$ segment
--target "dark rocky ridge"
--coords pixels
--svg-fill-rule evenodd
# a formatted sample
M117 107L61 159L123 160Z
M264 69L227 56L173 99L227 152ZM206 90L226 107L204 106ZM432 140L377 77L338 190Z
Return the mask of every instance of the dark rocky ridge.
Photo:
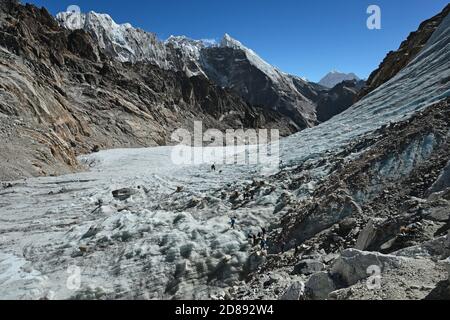
M278 112L293 121L299 130L315 126L318 122L316 114L317 100L325 95L328 89L324 87L285 73L272 66L259 57L255 52L227 34L223 38L220 44L209 45L200 40L194 40L181 36L177 37L171 36L167 41L159 41L155 34L134 28L130 24L117 25L109 15L92 12L76 15L66 12L57 14L57 20L61 25L70 30L80 28L90 34L109 57L119 61L135 62L146 61L157 65L165 70L180 71L186 73L189 77L202 75L208 78L220 87L228 88L252 105L258 105L266 109ZM329 113L333 111L348 107L352 104L354 100L345 100L346 104L338 107L332 107ZM82 23L72 24L73 19L80 19ZM124 40L119 42L114 40L118 37Z
M328 91L322 93L316 103L317 107L316 111L318 120L320 122L324 122L328 120L334 116L341 113L347 109L352 105L355 98L358 94L364 85L364 81L349 80L351 81L345 81L337 85L333 88Z
M423 48L432 35L450 11L450 4L445 7L441 13L421 23L417 31L411 33L405 41L403 42L398 50L389 52L377 70L373 71L366 82L365 86L357 96L357 100L361 100L365 96L376 89L383 84L390 80L412 61Z
M207 75L211 79L220 86L229 88L241 96L250 103L256 105L262 105L270 109L281 113L293 120L298 125L299 129L304 129L316 125L315 106L312 101L308 99L287 83L274 81L260 70L249 62L244 51L238 48L218 47L206 48L202 50L202 64Z
M364 84L364 81L353 81L338 83L334 88L328 88L316 83L309 82L298 77L281 72L275 68L265 66L263 61L251 61L256 59L253 52L237 41L226 35L221 46L202 48L200 64L208 77L220 86L229 88L249 102L279 112L293 120L300 130L312 127L327 120L349 108L354 102Z
M149 63L121 63L106 56L89 34L81 30L70 31L60 27L53 17L44 9L39 9L31 5L23 5L11 0L2 0L0 10L0 90L1 154L0 179L15 179L29 176L59 174L78 169L76 156L99 148L138 147L171 144L170 135L176 129L182 127L190 128L193 120L203 120L205 128L278 128L284 136L297 130L290 120L279 113L252 106L230 91L217 86L202 76L188 78L184 73L164 70Z

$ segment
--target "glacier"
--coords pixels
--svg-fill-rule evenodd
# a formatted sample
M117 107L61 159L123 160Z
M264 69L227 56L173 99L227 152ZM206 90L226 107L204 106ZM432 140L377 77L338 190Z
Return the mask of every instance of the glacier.
M172 147L110 150L80 157L80 161L90 167L88 171L64 176L27 179L13 182L13 187L0 192L0 299L99 299L103 298L124 299L209 299L228 287L239 285L245 278L245 273L257 267L258 256L253 252L247 238L248 234L272 225L279 219L275 209L282 196L281 188L261 187L255 198L247 203L245 207L236 208L222 195L266 179L261 166L220 166L221 173L211 171L208 163L193 165L175 166L171 160ZM409 65L393 78L343 113L320 125L283 139L281 145L282 171L287 171L304 162L317 162L336 152L350 142L387 124L403 120L450 95L449 79L450 75L450 17L447 17L422 51ZM136 191L126 202L114 199L112 191L125 187ZM118 30L114 41L121 45L128 26L118 27L105 18L102 22ZM237 228L232 231L228 223L231 216L237 216ZM79 270L80 284L73 286L73 270ZM126 59L135 48L125 48L118 55ZM312 175L319 179L327 172L313 171ZM225 45L239 45L230 40ZM312 184L301 188L309 189L314 188Z

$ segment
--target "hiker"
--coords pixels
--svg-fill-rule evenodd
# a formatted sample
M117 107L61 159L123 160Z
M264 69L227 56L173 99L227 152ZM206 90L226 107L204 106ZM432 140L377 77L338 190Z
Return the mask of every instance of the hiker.
M265 239L261 239L260 243L261 249L261 250L265 250L267 247L267 241Z
M247 238L250 243L254 243L255 234L254 236L254 234L250 232L251 233L249 233Z
M231 228L234 229L235 229L235 225L236 223L237 217L232 217L230 221Z
M294 255L297 256L298 256L299 251L299 247L297 244L295 247Z
M258 239L256 235L252 235L253 241L253 245L254 247L258 245L259 241L258 243Z
M284 240L281 245L281 251L284 255L286 247L286 243Z
M212 171L216 171L216 165L214 164L212 164L211 169Z
M267 233L265 228L263 226L262 231L263 236L265 236Z

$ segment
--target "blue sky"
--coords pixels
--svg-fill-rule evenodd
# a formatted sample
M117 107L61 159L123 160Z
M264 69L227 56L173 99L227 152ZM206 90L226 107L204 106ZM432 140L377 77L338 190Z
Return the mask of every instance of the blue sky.
M65 10L70 5L79 5L83 12L92 10L97 12L110 14L117 23L128 22L147 31L155 32L162 40L172 35L184 35L196 39L221 39L224 33L228 33L255 51L263 58L283 71L305 77L312 81L317 81L328 72L335 69L344 72L354 72L364 79L375 69L390 50L396 50L409 33L416 30L421 22L440 12L448 2L447 0L355 0L338 1L334 0L233 0L222 1L216 0L153 0L147 1L129 0L125 1L87 0L21 0L45 7L53 14ZM366 27L367 7L372 4L380 5L382 12L382 30L370 30Z

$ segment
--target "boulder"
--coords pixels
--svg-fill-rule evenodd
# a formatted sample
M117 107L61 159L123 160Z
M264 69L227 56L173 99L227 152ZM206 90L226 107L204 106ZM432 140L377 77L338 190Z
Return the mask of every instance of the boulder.
M321 258L324 263L328 265L329 264L333 262L338 258L339 258L339 254L331 253L326 255Z
M280 300L298 301L299 300L304 296L305 292L305 285L303 282L299 281L295 281L287 290Z
M247 273L250 273L260 269L258 268L266 262L266 256L264 255L260 252L256 252L252 254L251 254L248 259L245 268Z
M338 234L341 236L347 236L357 225L357 220L354 218L347 218L342 221L339 224Z
M428 191L429 195L430 194L442 191L446 189L446 188L450 188L450 161L449 161L446 166L441 172L439 177Z
M325 266L322 262L315 260L311 259L307 259L302 261L294 267L294 269L293 273L296 274L301 274L308 275L316 273L324 270Z
M328 297L329 300L349 300L352 294L352 288L343 288L345 289L341 289L331 292Z
M445 237L438 237L440 238L433 239L429 241L423 242L417 245L409 247L393 252L392 254L397 256L401 256L409 258L424 258L436 260L440 260L446 257L450 254L450 246L446 244L447 238Z
M380 219L371 219L363 229L359 235L355 248L359 250L364 250L368 248L372 243L376 236L376 235L378 228L377 226L384 220Z
M447 270L448 280L450 283L450 257L449 257L443 261L444 264Z
M404 214L385 219L373 219L369 221L359 235L356 243L355 248L359 250L378 251L385 253L389 253L397 249L399 249L404 245L401 243L396 243L396 239L401 233L417 231L420 227L420 225L416 223L422 218L420 216L411 214Z
M447 248L450 249L450 230L448 231L447 240Z
M92 153L96 153L100 152L101 148L99 145L94 145L92 149Z
M87 232L81 237L82 240L85 239L94 237L100 230L101 229L96 226L91 226Z
M327 299L329 294L337 289L336 285L333 279L328 272L320 272L312 275L307 282L305 286L305 290L308 298L315 300L320 300Z
M8 189L13 187L14 186L10 183L2 183L3 190L4 189Z
M332 266L331 273L337 277L348 286L353 285L360 281L369 277L370 276L369 267L376 266L380 268L382 273L385 268L399 268L403 262L407 261L407 258L391 255L385 255L375 252L368 252L352 249L344 250L341 255Z
M266 287L268 287L279 282L283 281L284 277L279 274L270 274L268 280L264 282L263 286Z
M428 218L433 221L444 222L446 222L450 220L450 212L448 208L448 204L447 206L440 206L436 205L436 206L429 209L428 211L429 213Z
M196 197L192 197L186 205L186 209L191 209L197 207L202 201L201 199Z
M125 188L121 189L112 191L113 197L118 200L122 201L126 200L136 193L136 191L130 188Z
M88 247L84 246L80 246L79 249L80 252L83 253L87 253L88 251Z

